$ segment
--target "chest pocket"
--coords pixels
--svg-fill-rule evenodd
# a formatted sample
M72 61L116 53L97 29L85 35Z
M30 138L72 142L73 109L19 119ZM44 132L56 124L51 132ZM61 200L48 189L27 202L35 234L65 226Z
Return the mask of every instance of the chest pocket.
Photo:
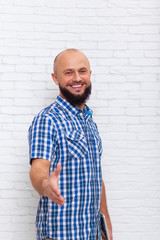
M66 134L68 147L69 153L71 157L78 158L83 158L88 151L87 146L85 135L79 130L71 130L73 131L68 131Z
M99 153L99 157L101 158L102 154L102 150L103 152L102 147L102 141L100 137L98 131L95 135L95 136L97 140L98 149Z
M96 145L98 150L99 157L101 158L103 150L102 147L102 141L99 134L97 127L94 125L92 127L92 134L93 134L96 141Z

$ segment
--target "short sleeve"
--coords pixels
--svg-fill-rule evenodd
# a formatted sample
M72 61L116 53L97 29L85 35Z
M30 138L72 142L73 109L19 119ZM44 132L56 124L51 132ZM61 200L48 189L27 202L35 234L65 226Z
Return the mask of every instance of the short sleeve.
M42 115L34 118L34 119L31 126L30 127L28 132L29 150L30 163L33 158L40 158L45 159L51 161L53 155L55 151L56 143L56 132L52 119L51 120L48 116Z

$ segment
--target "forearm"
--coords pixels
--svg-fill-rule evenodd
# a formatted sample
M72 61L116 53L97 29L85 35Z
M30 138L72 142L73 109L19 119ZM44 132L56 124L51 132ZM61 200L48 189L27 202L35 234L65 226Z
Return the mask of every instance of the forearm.
M40 160L41 162L41 159L35 159L34 161L33 159L32 165L30 171L30 176L31 182L36 191L41 195L45 196L47 195L46 192L48 182L49 174L49 164L50 163L46 162L41 166L39 163ZM46 166L43 165L45 164Z
M108 210L106 196L105 190L105 186L103 180L102 181L102 190L101 199L100 206L100 210L105 216L107 224L108 229L110 233L110 239L113 239L111 238L112 232L112 226Z

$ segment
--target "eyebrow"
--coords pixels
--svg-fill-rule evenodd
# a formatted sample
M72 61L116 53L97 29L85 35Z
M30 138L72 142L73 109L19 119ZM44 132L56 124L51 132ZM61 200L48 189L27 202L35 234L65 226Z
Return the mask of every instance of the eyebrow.
M62 72L70 71L73 71L73 69L66 69Z
M62 72L70 71L74 71L76 69L71 69L73 68L69 69L66 69ZM85 69L83 70L88 70L88 68L84 67L81 68L77 70L79 71L81 70Z

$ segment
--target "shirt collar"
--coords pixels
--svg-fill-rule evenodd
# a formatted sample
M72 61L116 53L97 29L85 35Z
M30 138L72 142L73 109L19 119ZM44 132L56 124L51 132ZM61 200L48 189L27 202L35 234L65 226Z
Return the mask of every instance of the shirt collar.
M77 114L82 113L82 115L84 111L85 117L87 117L88 118L92 116L93 112L85 103L84 110L81 109L75 106L71 105L68 101L63 98L59 96L57 96L56 103L57 103L64 109L68 112L76 116Z

